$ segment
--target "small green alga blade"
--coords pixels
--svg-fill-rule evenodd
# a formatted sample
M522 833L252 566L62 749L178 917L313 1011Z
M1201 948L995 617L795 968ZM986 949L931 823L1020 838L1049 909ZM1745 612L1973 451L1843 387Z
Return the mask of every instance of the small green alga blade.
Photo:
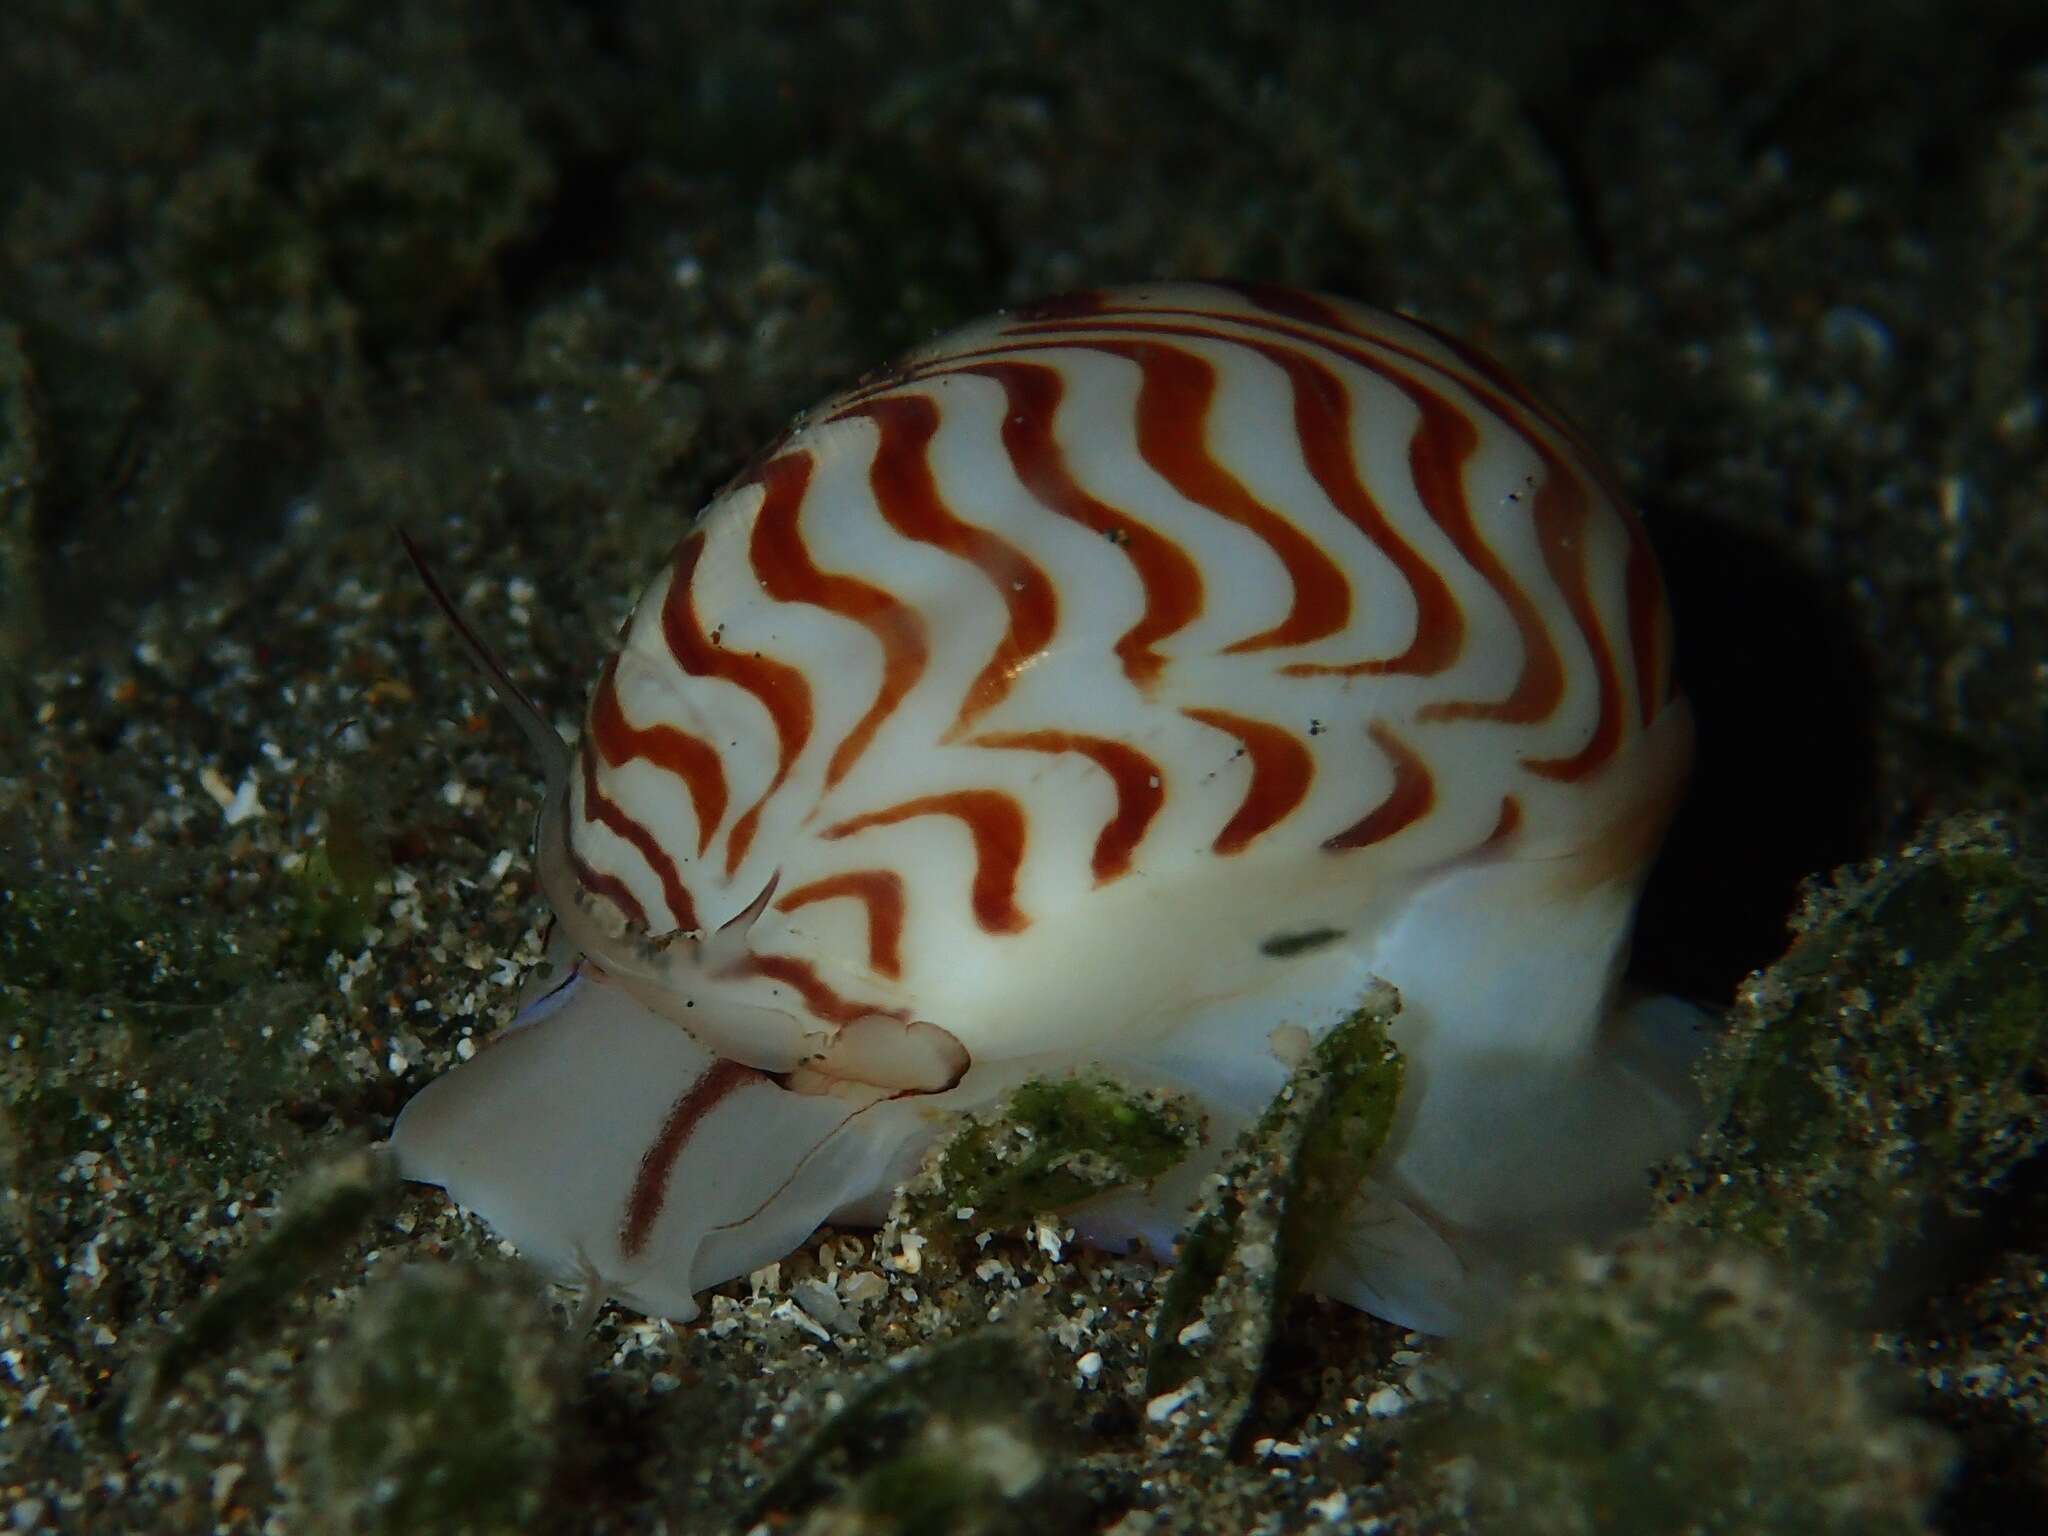
M1391 1127L1403 1077L1403 1063L1387 1032L1400 1006L1392 988L1376 982L1350 1017L1316 1042L1256 1124L1245 1133L1181 1244L1178 1262L1154 1322L1147 1372L1147 1392L1170 1405L1159 1421L1171 1424L1177 1416L1168 1395L1193 1386L1186 1399L1194 1419L1228 1442L1244 1418L1282 1311L1342 1223Z

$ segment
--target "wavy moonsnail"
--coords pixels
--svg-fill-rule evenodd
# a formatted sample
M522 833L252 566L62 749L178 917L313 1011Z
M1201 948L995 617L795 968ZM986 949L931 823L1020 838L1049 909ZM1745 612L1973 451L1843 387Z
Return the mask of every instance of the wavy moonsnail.
M1667 601L1640 524L1580 435L1474 350L1415 322L1331 298L1261 287L1181 284L1089 292L998 315L954 332L811 412L712 501L642 597L598 680L574 754L518 699L550 766L536 854L570 977L404 1110L391 1138L406 1175L443 1186L541 1265L650 1312L689 1319L696 1292L787 1253L826 1220L873 1220L946 1120L1029 1077L1085 1064L1196 1096L1218 1149L1285 1080L1272 1031L1329 1028L1377 975L1399 988L1408 1088L1378 1170L1314 1280L1321 1289L1413 1327L1455 1328L1528 1246L1624 1223L1645 1203L1644 1168L1683 1143L1697 1117L1681 1078L1691 1011L1619 993L1633 904L1689 765L1691 718L1674 689ZM1171 1239L1203 1166L1092 1213L1097 1237Z

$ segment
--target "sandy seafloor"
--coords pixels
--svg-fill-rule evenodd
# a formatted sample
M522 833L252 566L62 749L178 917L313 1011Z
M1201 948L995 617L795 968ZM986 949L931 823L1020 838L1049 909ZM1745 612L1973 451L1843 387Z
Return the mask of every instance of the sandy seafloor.
M1235 1455L1160 1431L1140 1379L1157 1269L1084 1251L1056 1223L990 1237L962 1272L889 1268L868 1233L828 1234L678 1328L607 1309L589 1333L432 1190L370 1200L284 1267L268 1308L247 1263L298 1179L383 1136L406 1098L503 1022L540 927L527 844L539 775L401 558L398 530L417 535L521 682L568 728L617 623L696 505L797 409L940 326L1051 290L1148 276L1230 274L1316 286L1407 309L1477 339L1580 421L1642 503L1668 572L1703 742L1695 792L1645 908L1644 979L1720 1005L1780 954L1798 880L1901 851L1933 817L1993 812L2038 837L2048 756L2048 351L2048 11L2010 3L1420 5L474 6L402 23L339 5L142 7L19 0L0 39L0 887L6 1241L0 1252L0 1530L591 1530L1451 1530L1456 1514L1457 1392L1439 1345L1322 1301L1292 1305ZM1634 1405L1579 1440L1486 1420L1497 1530L1645 1530L1615 1499L1660 1403L1718 1401L1674 1440L1698 1530L1829 1529L1776 1497L1808 1475L1892 1490L1862 1529L2016 1531L2048 1518L2040 1163L1970 1153L1956 1173L1916 1133L1891 1140L1883 1178L1953 1208L1893 1266L1874 1314L1838 1318L1791 1242L1768 1271L1684 1257L1654 1285L1736 1298L1766 1321L1706 1368L1670 1352L1626 1365ZM2017 1046L1992 1111L1949 1089L1921 1110L2006 1150L2040 1140L2040 1068ZM2038 967L1987 1000L1905 940L1889 948L1939 1036L2016 997L2040 1045ZM127 1413L143 1364L225 1273L247 1291L152 1413ZM807 1475L759 1494L888 1360L951 1339ZM2042 904L2018 899L2000 954L2038 953ZM1590 1260L1543 1283L1569 1307L1617 1273ZM1581 1371L1566 1399L1597 1419L1619 1379ZM1499 1344L1562 1379L1589 1358ZM1883 1075L1852 1043L1830 1082Z

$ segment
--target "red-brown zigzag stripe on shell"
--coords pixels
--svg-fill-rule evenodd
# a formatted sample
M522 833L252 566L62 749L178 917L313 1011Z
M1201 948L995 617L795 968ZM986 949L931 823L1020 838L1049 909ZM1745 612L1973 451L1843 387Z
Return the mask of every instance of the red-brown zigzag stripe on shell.
M1578 1234L1630 1207L1644 1165L1679 1139L1691 1113L1653 1064L1672 1014L1612 1007L1634 896L1682 781L1690 748L1662 584L1638 520L1576 431L1473 350L1415 322L1337 299L1253 286L1177 284L1082 293L971 324L812 411L713 500L646 591L599 678L572 768L557 775L539 839L543 878L581 967L569 989L415 1103L393 1137L409 1172L445 1185L545 1263L589 1274L636 1305L688 1317L693 1291L779 1254L827 1217L870 1214L940 1124L1031 1073L1087 1064L1196 1093L1221 1133L1258 1110L1283 1075L1267 1039L1277 1025L1327 1028L1374 974L1399 987L1411 1094L1370 1198L1319 1283L1405 1322L1448 1327L1469 1313L1507 1233ZM1107 1237L1172 1231L1186 1189L1175 1182L1098 1223Z

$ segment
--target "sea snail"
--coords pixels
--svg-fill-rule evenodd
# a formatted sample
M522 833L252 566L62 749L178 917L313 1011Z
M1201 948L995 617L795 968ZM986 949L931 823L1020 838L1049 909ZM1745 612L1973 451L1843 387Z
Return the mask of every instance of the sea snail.
M597 681L574 754L524 705L550 769L536 852L568 978L403 1110L391 1141L407 1176L442 1186L542 1267L653 1314L692 1318L695 1293L788 1253L824 1221L871 1222L946 1122L1026 1079L1085 1066L1191 1094L1208 1118L1208 1151L1157 1184L1076 1215L1091 1236L1169 1245L1216 1154L1285 1081L1272 1038L1336 1023L1375 975L1399 988L1406 1086L1392 1135L1313 1283L1408 1327L1456 1329L1529 1249L1628 1222L1647 1204L1645 1168L1686 1141L1698 1115L1684 1079L1691 1010L1621 991L1635 895L1687 774L1691 740L1660 575L1635 515L1576 431L1475 350L1419 323L1337 299L1266 287L1162 283L1082 293L995 315L954 332L809 412L710 503L645 591Z

